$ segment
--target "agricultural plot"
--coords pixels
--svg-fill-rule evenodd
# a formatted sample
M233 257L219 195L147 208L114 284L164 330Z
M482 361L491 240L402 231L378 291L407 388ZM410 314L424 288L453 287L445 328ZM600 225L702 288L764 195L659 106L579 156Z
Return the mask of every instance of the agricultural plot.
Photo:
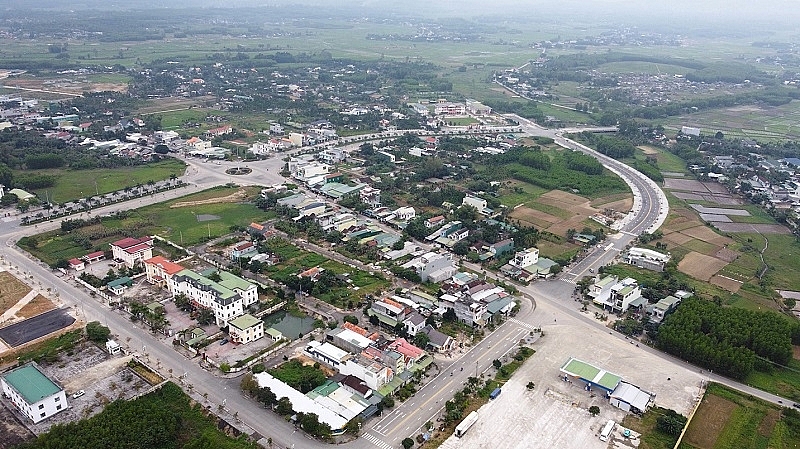
M688 428L680 447L689 449L746 448L790 448L800 444L799 420L796 411L781 408L716 384L711 384Z
M737 137L761 140L772 140L797 139L800 135L800 103L794 101L785 105L774 107L749 105L703 111L688 115L672 117L663 121L664 127L669 130L678 130L683 126L699 127L705 134L713 134L720 130L728 137Z
M697 279L707 281L728 263L726 261L692 251L685 256L678 264L678 269L682 272Z

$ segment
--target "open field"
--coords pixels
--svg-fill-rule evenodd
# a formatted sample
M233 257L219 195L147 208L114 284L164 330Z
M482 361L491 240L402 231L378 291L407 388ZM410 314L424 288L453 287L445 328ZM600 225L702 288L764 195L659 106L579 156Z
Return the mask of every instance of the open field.
M51 175L57 179L53 188L34 191L43 201L49 196L51 203L62 203L98 194L104 194L122 189L129 186L134 186L138 183L144 184L150 181L158 181L170 179L171 175L182 176L185 170L185 164L181 161L169 158L163 161L137 166L106 169L78 170L60 169L52 170L16 171L15 174L24 173L33 173Z
M119 239L124 235L159 235L175 242L190 246L221 235L229 233L231 226L245 226L254 221L263 221L274 216L274 212L265 212L248 202L260 191L257 187L244 188L245 193L238 202L214 202L210 204L199 204L189 207L171 208L174 204L183 202L204 201L216 198L226 198L238 190L233 188L219 187L165 202L130 211L125 219L104 219L101 224L96 224L68 233L57 231L39 234L35 248L25 248L43 261L52 265L58 260L81 256L94 250L108 250L107 244ZM89 248L77 243L84 236L88 236L91 242Z
M726 137L748 138L766 141L782 140L787 138L796 139L800 137L800 102L793 101L787 104L775 107L771 106L741 106L703 111L690 114L672 117L656 121L670 131L677 131L683 126L699 127L706 134L713 134L721 130Z
M680 447L685 449L762 448L793 448L800 444L800 436L797 418L787 418L787 413L798 414L795 410L788 411L717 384L711 383L688 429Z
M8 271L0 271L0 314L6 311L17 303L21 299L27 295L32 290L29 286L18 279Z
M516 180L510 180L501 188L499 200L504 205L512 208L518 205L532 201L548 191L548 190L531 184Z
M678 267L679 270L697 279L707 281L728 263L726 262L694 251L689 253L679 262Z
M16 314L19 318L29 318L56 308L52 301L40 294L39 294L21 308Z

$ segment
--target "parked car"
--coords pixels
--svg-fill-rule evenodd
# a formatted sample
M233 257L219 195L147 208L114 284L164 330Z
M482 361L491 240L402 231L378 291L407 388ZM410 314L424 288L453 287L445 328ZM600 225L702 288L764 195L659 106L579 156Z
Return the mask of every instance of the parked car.
M74 393L72 396L73 399L76 399L84 395L85 395L85 391L81 389Z
M221 340L219 344L222 345L224 345L228 343L230 341L226 338L225 338Z

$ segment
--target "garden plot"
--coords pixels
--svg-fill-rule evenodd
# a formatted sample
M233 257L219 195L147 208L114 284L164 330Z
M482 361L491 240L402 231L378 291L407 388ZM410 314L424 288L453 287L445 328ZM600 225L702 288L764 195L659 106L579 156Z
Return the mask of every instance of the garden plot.
M724 267L728 262L707 255L692 251L685 256L678 264L678 270L690 276L700 280L707 281Z
M718 286L732 293L735 293L739 291L743 284L743 282L726 276L715 275L710 278L709 282L714 285Z
M664 188L670 190L678 190L692 192L702 194L711 193L702 182L694 180L671 178L664 179Z
M5 271L0 271L0 314L9 309L31 292L32 289L9 272Z
M714 225L722 232L741 233L777 234L791 234L791 231L785 226L777 224L759 224L737 223L718 223Z

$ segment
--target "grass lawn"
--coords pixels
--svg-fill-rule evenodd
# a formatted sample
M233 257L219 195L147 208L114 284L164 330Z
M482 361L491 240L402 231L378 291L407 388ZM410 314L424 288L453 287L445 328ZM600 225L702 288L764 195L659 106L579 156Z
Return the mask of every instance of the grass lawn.
M161 117L161 125L164 130L174 130L180 128L186 121L204 124L205 118L209 115L210 110L199 108L194 108L192 109L177 110L173 111L156 113L155 115Z
M185 165L181 160L171 159L139 166L108 169L78 170L60 169L53 170L15 171L15 175L26 173L32 173L52 175L56 177L56 182L53 188L38 190L34 192L43 200L49 195L50 201L54 203L63 203L76 199L94 195L98 192L103 194L123 189L128 186L134 186L138 183L144 184L150 181L159 181L168 179L173 175L182 176L185 170Z
M19 243L41 260L52 265L58 260L81 256L93 250L108 250L107 244L127 235L159 235L180 244L191 246L205 241L209 235L213 238L228 234L232 226L245 226L254 221L260 222L274 217L274 212L266 212L257 208L246 200L235 203L216 203L174 208L169 206L176 203L226 197L237 191L237 188L220 187L166 202L130 211L129 216L123 219L105 219L100 223L67 233L58 230L36 235L36 248L31 248L25 244L30 240L23 240ZM216 215L218 219L207 221L198 221L197 215ZM259 188L246 188L247 196L251 198L258 194ZM81 243L88 238L89 245Z
M446 122L455 126L467 126L472 124L479 123L476 119L469 117L460 117L456 118L450 118L446 120Z
M500 195L499 199L502 204L508 207L513 207L534 200L549 190L521 181L514 180L509 182L509 185L503 187L500 191Z
M746 383L760 389L800 402L800 361L793 359L789 362L789 369L777 369L770 373L755 371L746 378Z

